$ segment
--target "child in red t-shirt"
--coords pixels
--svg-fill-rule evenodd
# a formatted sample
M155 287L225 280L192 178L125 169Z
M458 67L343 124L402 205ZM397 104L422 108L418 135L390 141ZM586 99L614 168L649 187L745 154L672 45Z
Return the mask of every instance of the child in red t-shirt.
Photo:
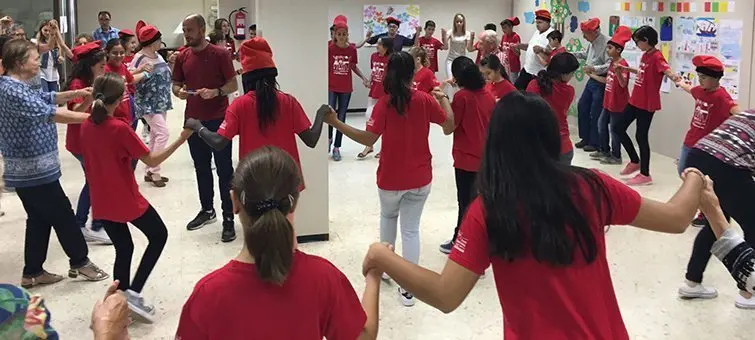
M496 55L492 54L481 60L479 68L482 73L486 78L488 82L485 88L492 93L497 100L503 97L509 93L516 90L514 86L510 81L505 69L500 60Z
M502 99L493 112L478 178L478 196L469 207L453 250L440 273L408 263L380 242L370 245L362 270L379 269L429 305L450 314L465 301L487 267L492 265L498 297L502 308L504 339L629 339L612 283L606 251L605 226L630 224L645 229L667 233L683 233L700 201L700 193L704 185L703 175L698 171L685 174L683 185L668 203L654 202L607 175L597 171L567 166L560 161L558 129L559 123L544 100L531 95L513 93Z
M151 153L127 123L114 116L122 105L126 89L122 76L115 73L108 73L94 80L93 91L94 102L90 118L80 125L86 176L91 190L91 202L93 218L101 221L114 246L116 254L114 263L113 278L119 281L118 288L126 294L130 310L148 323L152 323L155 315L155 307L147 303L141 295L145 283L159 258L166 243L168 234L165 225L156 211L144 198L139 191L132 167L132 160L140 160L146 164L151 165L162 163L182 145L192 134L191 130L185 129L179 138L164 150ZM131 224L147 236L148 243L136 273L131 281L131 261L134 249L131 235L127 223Z
M555 30L547 35L548 43L547 49L536 47L535 50L540 62L543 66L547 66L550 62L552 58L556 55L560 53L567 52L565 48L562 44L563 35L559 30Z
M135 75L130 72L126 64L124 63L125 49L120 39L111 39L106 45L105 50L107 54L107 63L105 66L104 71L118 74L123 78L128 90L124 94L124 100L115 112L115 117L122 120L131 126L135 130L137 122L135 118L133 104L133 96L135 92L134 85L144 79L149 79L150 73L145 71Z
M429 68L430 62L426 50L419 47L414 47L409 50L409 54L415 59L415 71L413 81L413 89L421 92L432 93L433 89L439 86L440 84L434 74Z
M366 118L369 120L377 100L386 94L383 82L390 53L393 51L393 38L387 37L381 37L376 45L376 52L372 54L370 63L371 69L371 75L370 90L368 96L368 103L366 111ZM361 152L357 156L357 160L363 160L374 151L373 145L369 145ZM379 151L375 157L379 158Z
M266 146L256 150L240 161L233 177L232 196L235 211L243 225L244 246L238 256L221 268L207 275L198 282L183 308L175 339L189 340L219 339L376 339L378 331L380 272L373 270L365 271L366 285L361 304L347 277L326 259L298 251L293 218L299 198L300 174L297 164L287 152L271 146Z
M429 63L428 67L433 73L438 72L438 50L446 50L449 48L439 40L433 37L436 27L436 23L431 20L426 22L424 27L425 35L416 40L416 46L424 48L427 52Z
M540 71L536 79L532 80L527 87L526 91L540 95L551 107L557 118L561 144L560 153L560 158L563 163L567 165L571 165L574 153L569 131L568 121L567 120L569 108L575 97L575 93L574 89L568 82L573 78L574 74L579 68L579 62L573 54L566 52L557 55L553 57L546 70Z
M508 59L510 71L509 79L512 84L515 83L521 69L520 50L518 47L521 42L520 36L514 31L514 27L519 25L520 21L518 17L511 17L503 20L500 24L502 32L501 46L501 50L508 54Z
M633 33L632 37L638 48L644 52L638 69L618 65L617 71L627 70L632 73L637 75L634 84L630 98L622 120L615 130L618 134L631 162L619 173L623 176L629 176L639 171L640 173L628 180L627 184L632 186L653 184L650 174L650 162L651 152L649 142L649 131L655 111L661 110L660 88L664 75L676 83L680 77L673 72L661 52L655 47L658 42L658 32L650 26L642 26ZM640 154L638 155L627 132L628 127L637 119L636 137Z

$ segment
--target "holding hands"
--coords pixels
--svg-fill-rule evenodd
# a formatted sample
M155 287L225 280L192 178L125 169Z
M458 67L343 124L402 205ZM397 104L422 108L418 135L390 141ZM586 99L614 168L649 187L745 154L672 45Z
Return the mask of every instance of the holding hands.
M377 267L377 263L375 261L377 257L384 253L393 253L394 249L393 246L388 243L380 243L378 242L371 245L364 259L363 263L362 274L366 277L377 276L378 278L382 275L383 271Z
M219 96L221 92L217 89L209 89L203 88L197 90L196 93L198 95L203 99L208 100L208 99L212 99Z

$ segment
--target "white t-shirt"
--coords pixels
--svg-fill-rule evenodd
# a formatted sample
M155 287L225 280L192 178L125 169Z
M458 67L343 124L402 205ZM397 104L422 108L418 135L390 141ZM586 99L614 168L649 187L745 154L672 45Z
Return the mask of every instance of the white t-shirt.
M53 56L51 51L45 52L48 56L47 68L40 68L41 76L42 79L48 82L55 82L59 81L59 74L57 68L55 68L55 64L56 60L53 60Z
M453 60L458 57L466 55L467 51L467 46L468 42L471 38L470 32L466 32L463 36L457 36L452 33L449 34L448 41L449 52L448 53L448 59Z
M552 27L542 33L536 30L528 44L528 48L526 52L524 67L525 71L530 74L536 76L540 71L546 69L540 62L534 50L534 46L539 46L545 48L548 44L547 35L551 33L554 29Z

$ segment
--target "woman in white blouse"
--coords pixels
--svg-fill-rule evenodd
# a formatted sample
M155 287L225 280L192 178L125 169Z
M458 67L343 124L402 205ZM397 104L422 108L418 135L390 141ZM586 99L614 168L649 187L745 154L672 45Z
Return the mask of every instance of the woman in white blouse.
M474 32L466 32L466 20L464 14L458 13L454 16L453 29L449 36L446 29L442 29L442 41L447 46L449 51L446 61L446 71L447 79L452 79L451 65L455 59L462 56L466 56L468 50L473 46Z

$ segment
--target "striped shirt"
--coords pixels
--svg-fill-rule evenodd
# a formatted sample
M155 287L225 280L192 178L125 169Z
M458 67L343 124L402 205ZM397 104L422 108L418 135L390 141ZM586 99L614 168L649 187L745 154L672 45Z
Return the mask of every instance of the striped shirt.
M695 147L715 157L725 163L735 167L755 171L755 111L747 111L740 114L731 116L712 132L698 141Z

